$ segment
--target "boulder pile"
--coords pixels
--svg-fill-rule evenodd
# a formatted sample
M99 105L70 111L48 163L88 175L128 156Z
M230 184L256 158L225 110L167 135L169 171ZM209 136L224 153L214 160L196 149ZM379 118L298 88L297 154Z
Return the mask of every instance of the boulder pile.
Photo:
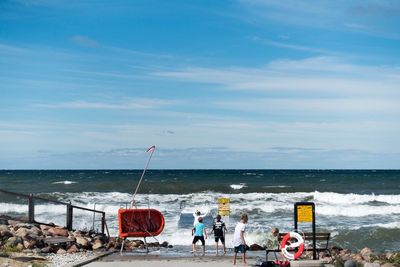
M53 253L62 254L96 250L113 250L120 249L122 244L122 239L115 237L108 238L105 234L97 233L90 231L68 231L67 229L53 225L47 225L35 223L28 223L18 220L14 220L9 217L1 216L0 221L0 250L13 252L40 253ZM144 242L140 240L126 240L124 247L126 251L137 249L144 248ZM157 242L153 243L148 243L148 247L172 247L166 242L160 244Z

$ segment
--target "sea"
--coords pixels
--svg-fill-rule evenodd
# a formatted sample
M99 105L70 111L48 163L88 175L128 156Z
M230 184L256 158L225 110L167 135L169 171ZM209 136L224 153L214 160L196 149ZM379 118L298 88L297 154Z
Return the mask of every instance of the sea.
M192 239L193 213L198 209L205 217L206 229L211 230L213 219L218 211L218 198L225 197L230 198L230 216L223 217L228 229L226 245L230 248L235 225L244 211L249 215L249 219L246 238L249 244L256 243L261 245L265 243L272 227L277 227L283 232L294 230L294 206L296 202L313 202L315 206L316 232L331 232L330 245L356 250L368 247L379 252L400 250L400 170L239 170L147 170L135 200L137 207L157 209L163 213L166 222L164 230L156 239L160 242L165 242L189 252ZM143 170L0 170L0 189L26 194L32 194L44 198L66 202L79 206L106 212L106 221L110 234L114 236L118 235L118 209L128 207ZM35 203L35 220L41 222L52 222L62 226L66 226L66 206L37 199ZM26 216L28 211L26 199L0 192L0 213L15 216ZM73 228L84 230L100 230L100 218L89 211L74 210ZM311 222L299 223L298 231L311 232ZM214 238L208 238L206 244L211 248L214 244Z

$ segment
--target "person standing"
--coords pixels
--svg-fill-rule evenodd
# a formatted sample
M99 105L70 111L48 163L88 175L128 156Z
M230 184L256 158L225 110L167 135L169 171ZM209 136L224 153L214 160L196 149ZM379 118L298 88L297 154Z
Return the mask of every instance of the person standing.
M216 251L216 255L217 257L219 252L218 249L218 241L220 240L222 244L223 251L223 255L227 254L226 253L225 242L225 234L227 230L226 227L225 223L221 220L221 215L218 214L215 221L214 222L213 228L211 232L212 233L214 232L215 241Z
M193 241L192 244L192 252L195 257L195 254L196 250L195 246L198 240L199 241L200 240L202 244L202 254L204 257L205 253L205 239L207 239L207 235L204 223L203 224L203 219L202 217L198 217L198 222L194 227L192 230L192 235L194 235Z
M246 255L247 245L244 237L245 235L246 226L248 221L248 215L244 212L241 216L240 222L238 222L235 228L234 236L233 236L234 256L234 260L233 264L235 265L236 263L237 253L241 251L242 255L243 264L246 264Z
M204 218L207 214L200 214L202 213L198 210L196 210L193 214L194 219L193 226L194 226L199 222L198 219L200 217Z

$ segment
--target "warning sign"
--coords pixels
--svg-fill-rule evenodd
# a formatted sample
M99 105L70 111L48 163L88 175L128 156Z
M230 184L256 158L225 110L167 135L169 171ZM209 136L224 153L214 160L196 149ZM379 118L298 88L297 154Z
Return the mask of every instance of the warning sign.
M300 222L312 222L313 220L313 214L312 209L313 209L312 205L298 205L297 208L297 221Z
M218 214L222 216L229 216L230 214L230 199L228 198L218 198Z

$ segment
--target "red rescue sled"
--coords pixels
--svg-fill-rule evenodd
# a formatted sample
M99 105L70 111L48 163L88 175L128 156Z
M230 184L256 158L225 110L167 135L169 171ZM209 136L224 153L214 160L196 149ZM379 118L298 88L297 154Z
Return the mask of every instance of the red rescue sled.
M163 231L165 223L164 217L160 211L153 209L118 209L119 230L119 234L121 238L134 237L153 237L159 235Z

